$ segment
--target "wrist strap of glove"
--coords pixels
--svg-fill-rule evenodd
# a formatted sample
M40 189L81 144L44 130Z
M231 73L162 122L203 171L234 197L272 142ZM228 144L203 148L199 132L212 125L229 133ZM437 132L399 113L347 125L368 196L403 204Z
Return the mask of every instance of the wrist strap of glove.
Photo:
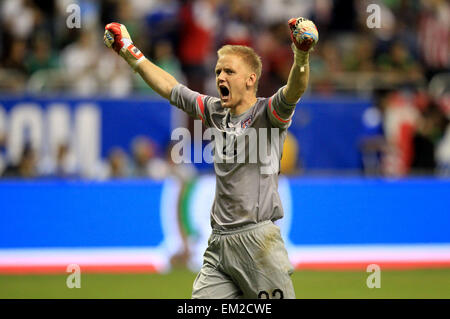
M294 57L295 63L299 68L300 66L301 71L304 72L304 67L308 65L309 63L309 52L300 50L293 44L292 45L292 49L294 53Z
M123 38L124 46L120 49L120 54L133 69L136 73L136 69L139 63L141 63L145 58L145 57L141 51L136 47L134 45L129 39Z

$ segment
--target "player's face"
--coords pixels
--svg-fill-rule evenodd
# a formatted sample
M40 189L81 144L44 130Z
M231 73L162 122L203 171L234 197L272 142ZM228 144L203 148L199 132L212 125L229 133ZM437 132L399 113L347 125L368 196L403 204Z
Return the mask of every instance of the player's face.
M240 57L234 54L227 54L219 57L215 68L216 80L216 85L220 96L222 107L231 108L235 107L241 103L244 96L248 89L247 82L250 76L250 72L249 68Z

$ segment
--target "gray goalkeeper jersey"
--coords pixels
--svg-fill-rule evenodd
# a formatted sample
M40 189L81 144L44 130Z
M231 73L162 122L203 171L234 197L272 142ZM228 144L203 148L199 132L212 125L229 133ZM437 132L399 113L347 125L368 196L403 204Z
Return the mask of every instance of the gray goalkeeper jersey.
M170 102L196 119L201 119L204 125L208 128L204 136L210 135L212 140L216 178L215 198L211 211L211 225L213 229L229 229L257 223L268 220L274 221L283 217L283 210L278 191L278 178L282 147L295 109L295 104L286 104L281 88L276 94L269 98L258 98L256 103L242 115L235 116L230 113L230 109L223 108L219 98L203 95L191 90L184 85L178 84L172 89Z

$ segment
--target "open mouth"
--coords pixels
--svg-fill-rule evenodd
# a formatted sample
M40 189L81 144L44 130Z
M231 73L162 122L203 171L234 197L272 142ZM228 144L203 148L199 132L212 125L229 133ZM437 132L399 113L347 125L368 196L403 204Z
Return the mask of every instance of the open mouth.
M219 86L219 88L220 94L222 99L225 100L229 98L230 91L229 90L226 86Z

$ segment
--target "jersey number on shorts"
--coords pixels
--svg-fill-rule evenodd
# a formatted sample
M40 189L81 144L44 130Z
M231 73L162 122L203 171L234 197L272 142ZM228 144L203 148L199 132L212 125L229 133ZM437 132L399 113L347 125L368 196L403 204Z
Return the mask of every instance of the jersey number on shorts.
M267 291L263 290L258 293L258 299L284 299L284 295L282 291L283 290L276 288L278 289L273 290L271 296L271 298Z

